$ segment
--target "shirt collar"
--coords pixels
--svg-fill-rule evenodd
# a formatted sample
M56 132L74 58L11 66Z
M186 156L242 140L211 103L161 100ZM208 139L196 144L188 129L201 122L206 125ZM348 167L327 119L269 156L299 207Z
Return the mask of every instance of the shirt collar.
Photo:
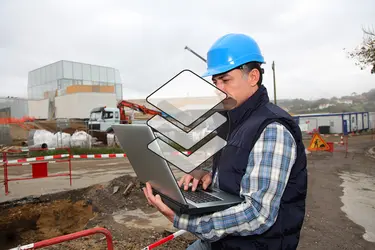
M240 121L246 113L250 113L256 109L260 106L265 104L269 102L269 99L267 89L262 84L255 93L251 96L243 103L239 106L233 109L228 111L227 113L230 117L231 123L236 123Z

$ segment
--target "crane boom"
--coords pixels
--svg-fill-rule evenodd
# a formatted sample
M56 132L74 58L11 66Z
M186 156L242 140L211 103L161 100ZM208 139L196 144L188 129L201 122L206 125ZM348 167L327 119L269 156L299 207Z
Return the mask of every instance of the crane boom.
M147 108L146 106L138 104L124 100L122 100L118 102L117 107L120 111L120 120L125 121L125 123L131 123L130 118L130 117L125 114L125 107L129 108L147 115L162 115L162 112Z

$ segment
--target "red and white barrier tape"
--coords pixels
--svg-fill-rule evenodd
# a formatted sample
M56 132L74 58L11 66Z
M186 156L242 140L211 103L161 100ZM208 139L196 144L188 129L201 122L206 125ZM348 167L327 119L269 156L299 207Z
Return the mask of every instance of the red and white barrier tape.
M14 160L10 160L6 163L11 164L15 164L19 163L21 165L29 165L29 162L39 161L55 159L59 159L69 157L69 154L62 154L58 155L48 156L43 156L28 158ZM94 154L90 155L72 155L72 158L79 159L89 159L94 158L92 159L99 158L126 158L126 154ZM57 162L49 161L49 163L55 163Z
M28 163L22 163L16 164L12 164L12 166L22 166L31 165L34 163L30 162ZM50 164L48 163L53 163L53 164L57 163L61 163L63 161L49 161L46 163Z
M32 243L27 245L16 247L8 250L21 250L34 249L34 243Z
M180 236L186 232L185 230L180 230L176 232L156 242L151 244L148 246L142 249L143 250L147 250L152 249L169 241L179 236Z
M59 159L67 157L69 157L69 154L59 154L61 155L44 156L43 156L28 158L14 160L11 160L7 162L9 164L24 163L38 161L54 159Z
M73 155L72 158L78 159L76 158L82 159L99 158L125 158L126 156L126 154L94 154L90 155Z

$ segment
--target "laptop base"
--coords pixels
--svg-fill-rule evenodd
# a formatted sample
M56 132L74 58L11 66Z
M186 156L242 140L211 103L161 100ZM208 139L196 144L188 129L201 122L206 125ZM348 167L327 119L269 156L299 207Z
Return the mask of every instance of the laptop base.
M154 195L159 194L163 202L172 210L177 214L179 215L183 214L192 215L201 215L208 214L224 210L235 205L240 203L241 202L229 203L224 203L219 205L203 207L196 207L192 205L188 204L182 204L157 191L156 189L152 188L153 193ZM147 186L143 183L140 183L141 189Z

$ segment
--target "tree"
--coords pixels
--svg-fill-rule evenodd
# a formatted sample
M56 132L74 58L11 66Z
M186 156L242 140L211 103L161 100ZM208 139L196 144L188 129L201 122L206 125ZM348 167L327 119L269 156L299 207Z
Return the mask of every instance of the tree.
M360 67L361 70L363 70L370 65L371 69L371 74L375 74L375 33L373 29L371 30L362 29L364 34L364 37L362 42L356 49L351 52L347 53L349 57L354 59L357 61L355 64Z

